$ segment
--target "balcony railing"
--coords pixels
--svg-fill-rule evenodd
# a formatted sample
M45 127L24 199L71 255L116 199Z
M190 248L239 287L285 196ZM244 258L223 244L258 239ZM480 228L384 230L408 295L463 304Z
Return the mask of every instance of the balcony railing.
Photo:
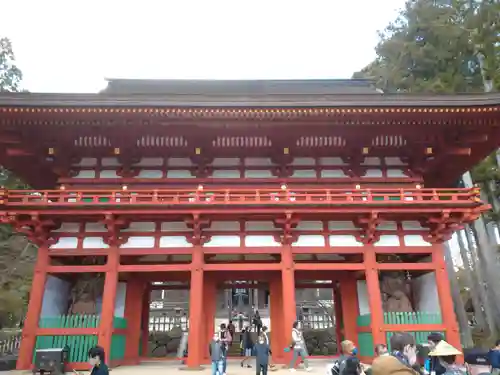
M131 190L49 190L41 191L19 190L0 190L0 208L49 206L50 207L93 206L176 206L193 207L216 206L327 206L350 206L369 205L373 206L430 205L461 207L474 207L482 205L478 189L474 188L439 189L387 189L292 189L268 189L244 190L240 189L172 190L135 189Z

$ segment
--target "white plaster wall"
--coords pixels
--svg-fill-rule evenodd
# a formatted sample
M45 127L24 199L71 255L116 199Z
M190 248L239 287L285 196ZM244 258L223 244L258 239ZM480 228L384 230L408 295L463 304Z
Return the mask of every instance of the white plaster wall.
M437 290L436 281L434 273L431 272L412 279L412 283L415 306L414 307L416 311L436 313L440 313L440 309L439 298Z
M126 283L120 282L117 287L115 302L115 308L114 317L124 317L125 308L126 288ZM98 297L96 301L97 312L100 316L102 312L102 297Z
M357 283L358 302L359 308L359 315L363 315L371 313L370 312L370 308L369 304L368 295L367 285L365 280L358 280Z
M59 315L63 315L67 313L68 307L70 290L71 284L65 280L49 275L48 274L46 282L42 305L41 317L51 317Z
M440 313L440 306L434 273L431 272L412 279L412 283L414 302L415 304L414 309L419 312ZM358 300L360 315L369 314L370 310L369 302L368 298L367 285L365 280L359 280L357 284Z

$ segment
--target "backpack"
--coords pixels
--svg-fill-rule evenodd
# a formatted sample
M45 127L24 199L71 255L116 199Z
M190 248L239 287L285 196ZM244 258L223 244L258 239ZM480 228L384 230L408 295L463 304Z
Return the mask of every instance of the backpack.
M341 359L338 359L334 361L331 368L331 375L342 375L340 370L341 366L345 361L345 359L339 360Z

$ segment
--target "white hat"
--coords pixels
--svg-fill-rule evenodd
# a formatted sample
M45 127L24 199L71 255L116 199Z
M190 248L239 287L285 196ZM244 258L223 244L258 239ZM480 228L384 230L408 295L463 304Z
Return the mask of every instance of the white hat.
M428 355L431 356L447 356L460 355L463 353L448 343L446 341L442 340L436 346Z

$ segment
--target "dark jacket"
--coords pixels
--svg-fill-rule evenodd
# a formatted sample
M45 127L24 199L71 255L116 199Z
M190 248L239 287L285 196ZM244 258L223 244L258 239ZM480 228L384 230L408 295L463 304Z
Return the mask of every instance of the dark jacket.
M446 368L442 366L440 362L438 357L432 356L433 357L429 357L430 361L430 372L435 371L436 375L442 375L446 372Z
M492 368L495 369L500 369L500 350L490 350L488 354L489 361Z
M262 344L258 343L254 345L254 350L256 358L256 363L262 365L267 365L269 361L269 356L271 353L269 346L266 344Z
M211 359L211 361L219 361L223 359L224 357L224 350L223 346L220 342L213 340L210 343L209 348L209 352Z
M92 368L91 375L109 375L109 371L108 366L104 363L102 363L97 366L95 366Z
M251 335L251 333L249 330L245 330L243 334L243 345L242 345L244 349L252 349L254 345L253 342Z

